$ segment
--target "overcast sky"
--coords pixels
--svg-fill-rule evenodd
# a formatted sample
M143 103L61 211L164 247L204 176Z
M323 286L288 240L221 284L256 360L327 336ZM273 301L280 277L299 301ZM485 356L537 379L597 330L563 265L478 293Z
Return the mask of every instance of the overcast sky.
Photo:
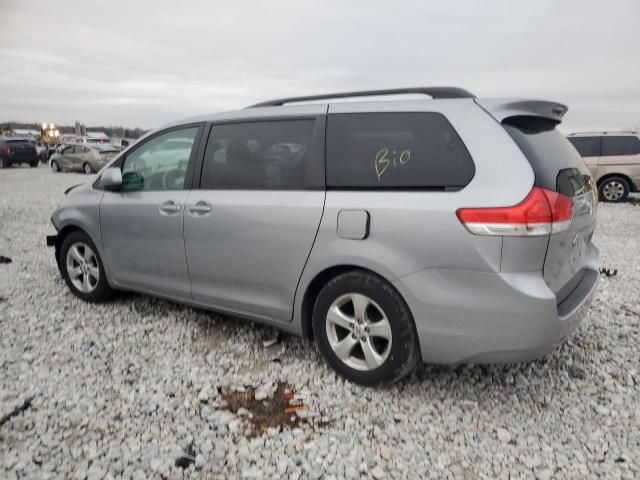
M432 1L227 1L96 1L78 0L50 1L0 0L0 120L118 125L152 128L171 120L196 114L239 108L268 98L356 89L438 85L461 85L479 96L523 96L557 100L570 105L563 130L604 129L640 127L640 0Z

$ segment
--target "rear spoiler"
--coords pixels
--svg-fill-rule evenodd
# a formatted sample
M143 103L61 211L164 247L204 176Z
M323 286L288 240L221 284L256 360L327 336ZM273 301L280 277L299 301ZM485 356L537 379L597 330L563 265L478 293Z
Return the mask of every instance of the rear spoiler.
M507 99L475 99L476 103L499 122L501 123L505 120L512 117L534 117L543 118L559 124L569 108L566 105L554 102L539 100Z

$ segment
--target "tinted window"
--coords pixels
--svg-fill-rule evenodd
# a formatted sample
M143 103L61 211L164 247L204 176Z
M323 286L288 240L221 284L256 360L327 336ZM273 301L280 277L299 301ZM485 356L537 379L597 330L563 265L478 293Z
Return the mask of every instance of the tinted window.
M587 157L600 156L600 137L569 137L568 139L578 151L582 157Z
M634 136L603 136L602 141L602 156L610 156L633 155L640 154L640 139Z
M122 169L122 190L128 191L137 190L178 190L184 187L186 171L192 148L199 127L192 127L168 132L154 137L143 144L125 157ZM183 148L174 148L176 142L180 142Z
M214 125L208 140L201 180L201 188L206 189L304 189L306 172L309 165L310 150L315 120L284 120L282 121L266 121L220 125Z
M391 113L357 114L334 114L329 116L327 127L327 162L326 175L328 187L350 188L445 187L461 188L468 184L475 172L475 166L466 148L453 128L443 115L436 113Z
M586 166L580 155L564 135L557 130L554 123L535 118L519 117L512 117L503 122L504 127L527 158L535 175L535 185L568 195L572 195L579 191L583 191L590 179ZM565 190L567 175L580 184L572 186L569 190ZM566 170L566 174L559 175Z

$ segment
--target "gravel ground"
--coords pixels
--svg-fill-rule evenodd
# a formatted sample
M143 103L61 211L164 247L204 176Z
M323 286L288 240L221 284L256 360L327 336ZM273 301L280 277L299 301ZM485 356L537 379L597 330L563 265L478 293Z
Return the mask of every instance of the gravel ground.
M143 296L126 293L110 304L95 306L81 302L69 292L58 273L51 250L44 246L50 215L66 187L88 180L81 174L54 174L43 165L36 170L21 168L0 171L0 254L13 259L11 264L0 264L0 478L280 478L638 478L640 472L640 195L621 205L600 204L596 242L602 253L603 266L617 269L617 276L603 276L590 312L576 335L556 352L535 363L503 366L423 367L392 388L368 389L339 381L310 342L286 335L274 345L266 348L262 341L273 333L265 327ZM294 419L281 414L291 390L306 407ZM273 405L273 419L263 410Z

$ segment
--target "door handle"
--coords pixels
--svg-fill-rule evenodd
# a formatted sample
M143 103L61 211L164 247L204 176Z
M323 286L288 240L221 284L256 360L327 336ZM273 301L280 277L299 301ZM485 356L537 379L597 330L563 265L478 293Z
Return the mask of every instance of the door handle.
M161 212L169 214L173 213L177 213L181 211L181 206L175 203L175 202L171 200L161 204L159 208Z
M210 213L212 211L212 207L209 203L202 201L200 201L195 204L189 207L188 208L189 213L190 213L198 215Z

